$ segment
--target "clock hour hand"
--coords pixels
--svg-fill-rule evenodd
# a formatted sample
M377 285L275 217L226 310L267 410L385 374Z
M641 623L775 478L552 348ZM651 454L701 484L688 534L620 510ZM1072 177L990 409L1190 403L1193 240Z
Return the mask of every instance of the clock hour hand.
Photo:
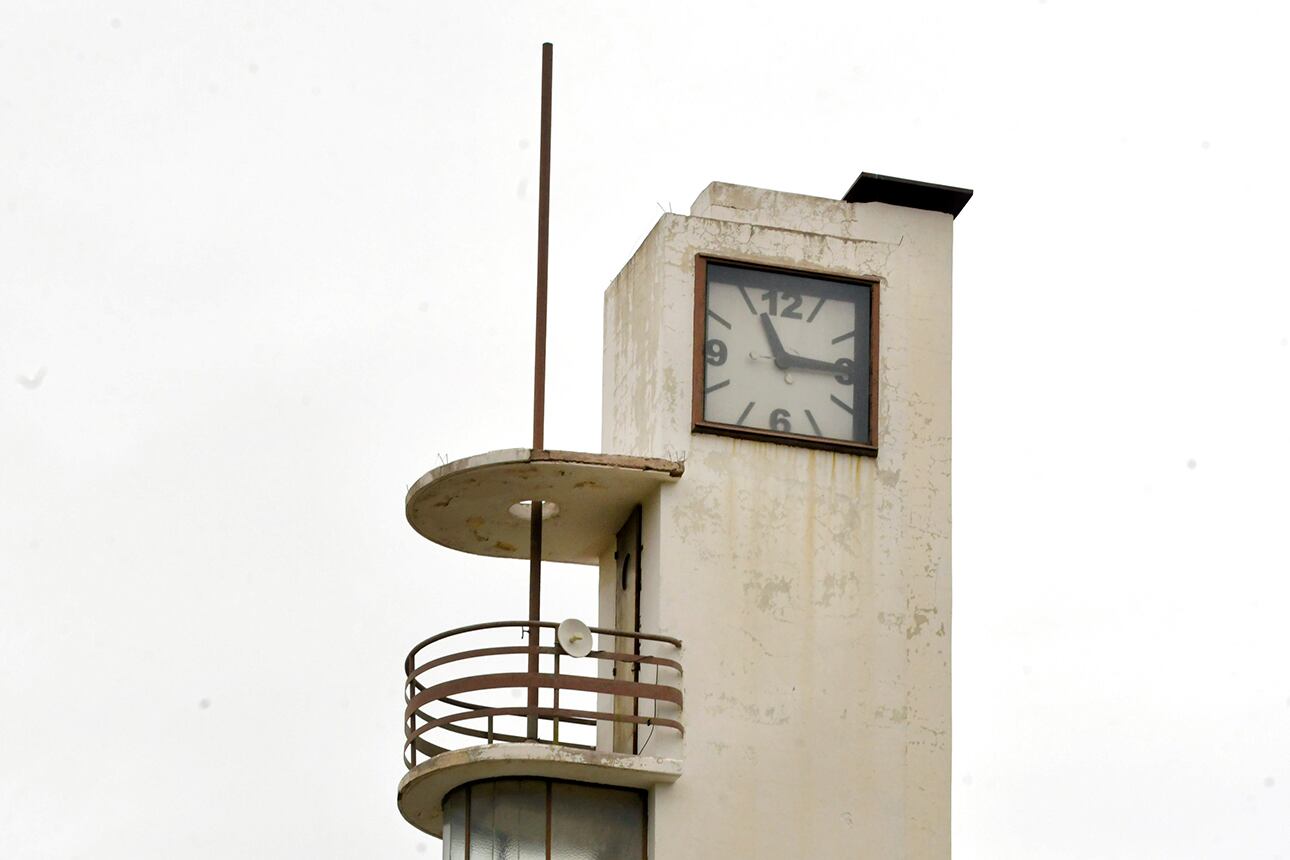
M786 353L783 357L782 365L777 359L777 365L784 369L793 368L822 371L832 373L838 373L844 369L840 362L831 362L794 355Z

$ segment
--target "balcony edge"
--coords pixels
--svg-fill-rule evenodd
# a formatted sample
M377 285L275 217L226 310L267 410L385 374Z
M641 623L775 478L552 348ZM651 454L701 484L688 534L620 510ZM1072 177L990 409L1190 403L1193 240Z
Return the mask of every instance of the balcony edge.
M477 780L511 777L529 777L566 780L600 785L646 789L658 784L675 782L681 776L681 760L577 749L542 743L509 743L470 747L437 755L406 773L398 785L398 804L400 812L409 823L432 836L441 837L443 799L452 789Z

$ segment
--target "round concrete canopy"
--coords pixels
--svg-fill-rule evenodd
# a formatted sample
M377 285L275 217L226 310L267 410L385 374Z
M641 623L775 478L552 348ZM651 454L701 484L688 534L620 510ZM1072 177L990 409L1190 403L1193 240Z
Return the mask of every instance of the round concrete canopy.
M443 546L475 554L521 559L530 557L530 524L526 510L517 504L536 499L555 503L558 510L543 521L542 558L549 561L596 564L636 505L663 484L676 481L683 472L683 464L667 460L629 456L526 449L504 449L453 461L426 474L408 490L405 506L408 521L419 534Z

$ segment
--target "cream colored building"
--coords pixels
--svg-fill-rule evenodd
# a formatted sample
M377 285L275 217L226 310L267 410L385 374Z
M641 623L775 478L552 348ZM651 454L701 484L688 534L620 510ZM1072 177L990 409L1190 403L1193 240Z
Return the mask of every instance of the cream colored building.
M545 499L543 558L600 565L600 607L590 655L579 657L580 627L540 627L538 673L525 670L532 644L525 620L454 633L418 647L410 658L408 771L399 788L399 809L414 826L445 838L445 857L750 858L819 857L948 858L950 793L951 266L953 220L971 192L864 174L843 201L716 183L701 192L688 216L665 214L605 292L602 455L518 449L470 457L427 473L408 493L408 521L431 540L466 552L523 559L529 550L526 500ZM527 694L538 688L535 734Z

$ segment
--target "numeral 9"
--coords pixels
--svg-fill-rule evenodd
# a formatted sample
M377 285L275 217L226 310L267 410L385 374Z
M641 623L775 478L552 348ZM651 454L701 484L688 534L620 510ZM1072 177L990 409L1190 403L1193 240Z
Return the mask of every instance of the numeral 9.
M705 347L705 357L708 364L716 366L721 366L727 361L727 347L725 343L718 339L711 339L706 342Z

